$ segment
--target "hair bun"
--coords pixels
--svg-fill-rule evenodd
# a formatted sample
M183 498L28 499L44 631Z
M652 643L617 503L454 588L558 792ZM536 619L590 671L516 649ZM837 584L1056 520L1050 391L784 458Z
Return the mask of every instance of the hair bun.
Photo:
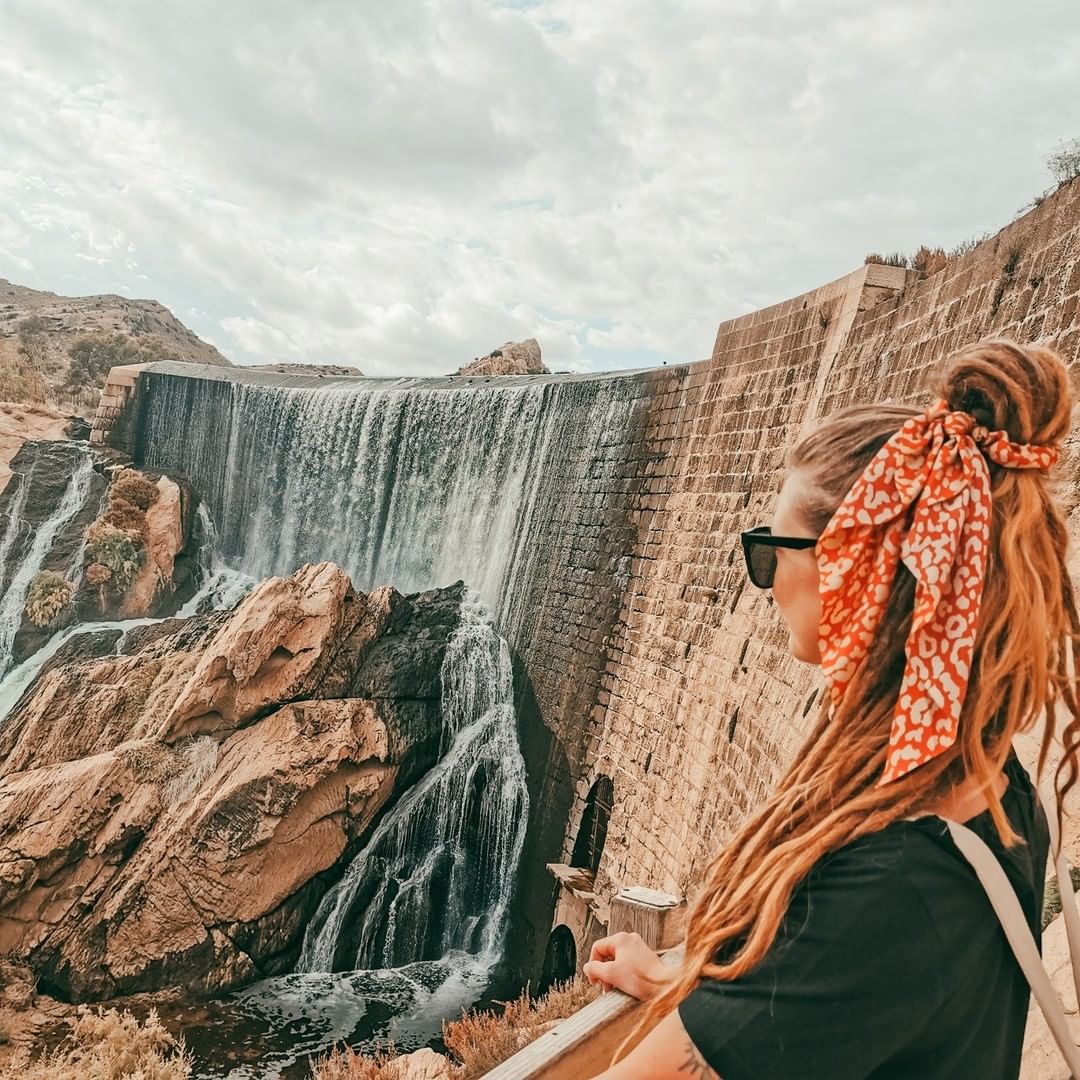
M950 358L939 392L952 410L967 412L990 431L1004 430L1013 442L1047 444L1060 442L1068 432L1071 414L1071 396L1068 371L1061 355L1048 345L1023 345L1004 337L992 337L963 348Z

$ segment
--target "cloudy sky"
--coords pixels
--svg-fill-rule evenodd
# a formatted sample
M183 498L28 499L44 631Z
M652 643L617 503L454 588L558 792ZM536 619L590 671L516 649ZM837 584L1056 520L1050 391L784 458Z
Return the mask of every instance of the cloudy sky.
M719 321L780 300L856 269L868 251L946 246L1000 227L1052 182L1044 158L1080 130L1080 5L1074 0L964 0L439 0L95 0L0 0L0 277L67 294L110 292L159 300L237 363L279 360L351 363L372 375L443 374L509 338L537 337L553 370L600 370L706 357Z

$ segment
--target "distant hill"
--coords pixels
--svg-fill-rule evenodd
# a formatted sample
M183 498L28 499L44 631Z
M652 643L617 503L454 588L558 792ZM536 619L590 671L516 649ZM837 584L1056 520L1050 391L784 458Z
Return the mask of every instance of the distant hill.
M167 359L231 367L230 362L214 347L200 339L159 302L107 294L83 297L67 297L23 287L0 278L0 400L64 402L92 406L110 364Z

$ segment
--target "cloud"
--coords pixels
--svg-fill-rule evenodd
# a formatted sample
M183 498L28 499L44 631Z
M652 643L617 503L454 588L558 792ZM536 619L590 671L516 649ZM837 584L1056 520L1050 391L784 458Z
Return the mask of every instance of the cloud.
M912 250L922 243L949 245L1000 225L1049 182L1043 158L1071 129L1080 53L1080 9L1038 0L1018 19L1013 4L827 0L810 6L789 0L610 0L495 3L484 0L327 0L143 5L131 0L7 0L0 51L0 275L61 292L132 291L160 299L236 361L299 360L352 363L373 375L442 374L509 338L537 336L553 369L594 370L708 356L717 322L847 273L871 250Z

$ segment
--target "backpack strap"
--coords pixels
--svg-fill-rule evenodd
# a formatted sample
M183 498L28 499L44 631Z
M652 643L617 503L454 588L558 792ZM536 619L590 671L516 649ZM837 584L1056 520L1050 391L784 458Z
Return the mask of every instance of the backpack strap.
M1070 1032L1062 1004L1052 985L1018 898L1002 866L985 841L967 826L949 819L943 819L959 851L971 865L988 896L1012 950L1028 982L1059 1048L1075 1080L1080 1080L1080 1052ZM1080 996L1080 919L1068 866L1061 848L1056 811L1040 793L1048 823L1055 870L1062 904L1073 977Z

